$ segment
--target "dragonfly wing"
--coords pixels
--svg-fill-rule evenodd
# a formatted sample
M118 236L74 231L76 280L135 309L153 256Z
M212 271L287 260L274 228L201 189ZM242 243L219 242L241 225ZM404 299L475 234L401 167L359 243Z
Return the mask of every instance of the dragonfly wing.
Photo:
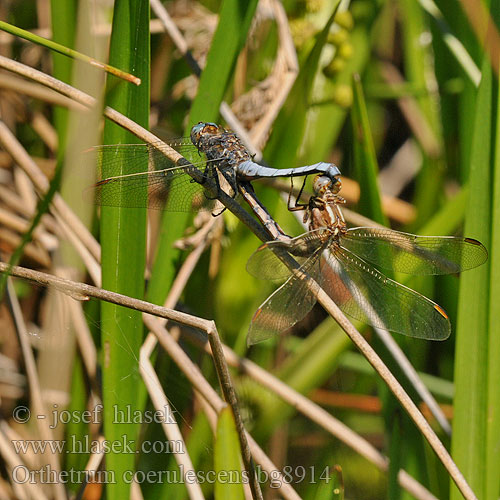
M317 250L295 273L290 276L287 281L270 296L266 300L258 309L254 315L248 331L247 344L252 345L280 334L302 319L312 308L316 302L316 298L310 289L309 282L301 277L305 275L312 277L320 285L321 277L319 263L321 250Z
M433 340L444 340L449 336L451 329L449 320L444 310L437 304L420 294L388 278L365 261L359 258L348 250L338 246L331 246L331 255L330 260L343 283L343 287L333 286L329 280L324 280L323 287L347 315L371 325L412 337Z
M488 254L484 246L476 240L469 238L446 236L420 236L384 228L375 228L361 227L350 229L342 238L342 246L355 254L377 266L408 274L445 274L456 273L476 267L482 264L487 260Z
M178 166L157 148L149 144L115 144L99 146L91 149L86 155L87 159L96 163L100 180L85 191L85 197L90 199L98 205L107 206L134 207L134 208L145 207L175 211L206 210L211 210L214 204L200 183L194 181L188 172L188 167ZM202 174L205 169L206 162L202 161L194 165ZM186 145L181 148L196 151L196 147ZM123 174L124 165L130 173Z
M279 257L280 252L287 251L301 266L323 243L322 237L324 229L308 232L287 241L277 240L268 241L262 245L252 254L247 262L246 268L248 273L257 278L262 279L281 281L289 277L291 272L284 262Z

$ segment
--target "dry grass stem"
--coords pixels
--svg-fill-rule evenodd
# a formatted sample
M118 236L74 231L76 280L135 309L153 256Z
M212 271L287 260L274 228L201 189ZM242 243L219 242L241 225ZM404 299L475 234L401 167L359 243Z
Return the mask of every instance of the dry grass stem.
M51 260L49 255L46 250L30 242L24 247L24 255L28 257L42 267L49 268L51 264ZM18 247L22 242L22 238L18 234L6 229L0 228L0 240L7 244L7 246L13 249Z
M85 111L87 108L78 103L73 100L61 95L61 94L45 87L39 84L27 81L23 78L16 77L4 72L0 73L0 88L13 91L50 104L59 106L78 111Z
M43 114L39 112L35 112L33 115L30 123L34 130L49 149L53 153L57 152L59 145L59 139L57 133L54 128Z
M45 194L49 188L49 183L47 179L4 122L0 121L0 143L16 162L26 173L41 194ZM67 224L74 231L78 233L79 237L94 256L98 259L100 253L98 244L88 230L79 219L66 204L60 195L56 193L53 199L53 209Z
M66 304L70 314L72 324L75 330L77 343L81 354L86 373L89 378L91 385L94 389L98 387L98 382L96 378L97 372L97 351L93 340L82 308L82 304L67 297L66 298L67 304Z
M19 466L24 467L25 463L21 461L19 454L15 452L10 438L6 433L7 423L4 421L0 421L0 454L3 458L5 466L9 472L10 477L13 477L13 470ZM16 496L19 500L29 499L44 500L48 500L48 497L44 493L40 485L31 483L30 481L21 483L17 482L11 483L11 486Z
M375 328L376 333L384 344L398 365L402 370L410 383L425 404L440 426L446 435L451 436L452 431L451 426L441 408L429 390L422 381L416 370L404 352L399 345L388 331L379 328Z
M295 48L290 31L287 16L281 2L274 0L267 0L259 3L257 17L261 13L263 17L272 16L276 22L278 30L279 43L274 65L269 76L233 103L232 109L250 131L249 136L257 159L262 159L260 151L269 136L270 130L296 79L299 71L299 67Z

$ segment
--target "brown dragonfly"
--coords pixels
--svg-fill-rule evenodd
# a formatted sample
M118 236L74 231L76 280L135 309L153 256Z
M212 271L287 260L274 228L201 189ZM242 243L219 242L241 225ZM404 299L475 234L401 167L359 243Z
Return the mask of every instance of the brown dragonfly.
M249 329L247 342L251 345L281 333L303 318L315 304L316 298L311 288L309 277L319 284L346 314L370 325L416 338L435 340L444 340L450 335L451 327L448 316L442 307L419 293L385 276L377 267L414 275L431 275L457 273L483 264L488 256L486 248L476 239L450 236L420 236L384 228L359 227L348 229L339 206L346 202L338 194L341 188L341 180L319 175L314 180L314 194L306 204L289 205L289 210L305 210L304 221L309 223L309 231L288 241L270 241L262 245L250 258L247 264L248 272L260 279L286 280L258 309L254 315ZM292 270L283 262L291 257L300 265Z

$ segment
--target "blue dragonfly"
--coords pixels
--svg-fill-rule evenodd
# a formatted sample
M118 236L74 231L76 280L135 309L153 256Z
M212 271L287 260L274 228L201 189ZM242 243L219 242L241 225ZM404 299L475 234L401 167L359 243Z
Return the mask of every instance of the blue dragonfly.
M214 181L217 191L221 190L233 197L237 194L239 184L263 178L292 177L313 174L322 174L333 180L340 172L334 164L322 162L307 166L281 169L267 167L254 162L251 155L237 135L216 124L201 122L192 127L189 139L183 138L156 144L117 144L96 146L89 151L94 156L100 180L87 190L87 196L91 196L96 204L104 206L143 207L175 211L214 210L214 196L203 187L207 180ZM179 153L177 160L169 158L165 153L165 143ZM121 169L125 163L133 173L123 174ZM199 161L189 162L185 158L199 158ZM136 171L140 168L147 164L147 170Z

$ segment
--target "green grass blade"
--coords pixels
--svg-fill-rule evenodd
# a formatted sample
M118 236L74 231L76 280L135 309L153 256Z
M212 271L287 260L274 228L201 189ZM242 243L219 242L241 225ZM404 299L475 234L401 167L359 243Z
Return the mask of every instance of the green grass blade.
M0 20L0 29L9 33L27 40L70 58L82 61L95 67L100 68L107 72L140 86L141 80L135 76L103 63L91 57L70 48L60 43L42 37L35 34L12 25ZM59 24L64 28L74 26L74 24L66 24L61 21L63 17L59 17L61 8L71 5L71 2L64 2L59 4L58 21L54 26Z
M500 324L498 320L498 305L500 301L500 114L497 107L496 126L495 155L494 160L494 176L492 210L492 227L490 254L489 342L487 350L488 365L487 413L486 436L485 483L485 499L497 499L500 495L500 432L500 365L498 356L500 352ZM497 106L500 101L500 87L497 87Z
M416 98L416 102L429 126L430 131L433 135L435 145L432 152L422 147L423 159L422 167L417 177L416 190L414 201L419 217L420 223L431 218L439 206L439 202L442 191L442 185L446 167L443 156L444 147L441 128L443 128L439 120L439 101L428 92ZM405 70L406 76L409 82L421 88L427 88L429 84L429 72L434 69L431 63L432 59L432 53L429 45L418 43L424 33L428 30L427 17L417 2L406 0L400 0L400 7L404 13L403 18L404 19L402 32L404 41ZM409 231L414 231L415 227L411 226Z
M488 357L486 347L489 341L488 319L489 313L489 265L487 264L475 270L469 271L461 277L455 359L455 410L453 424L452 455L467 480L479 499L484 498L486 437L488 370ZM486 247L490 249L490 223L491 219L490 206L491 200L492 128L494 124L496 110L493 104L493 75L486 60L483 69L483 76L479 90L477 101L469 181L470 194L465 229L465 234L470 237L479 239ZM453 484L450 498L455 499L462 497Z
M139 351L143 336L142 316L139 312L102 303L101 323L103 354L103 378L104 432L110 443L125 438L137 444L139 425L135 423L116 424L114 420L114 410L142 411L143 387L138 371ZM149 109L149 6L140 0L119 0L115 3L110 51L110 60L112 64L134 71L141 76L143 83L139 88L123 84L109 86L114 88L108 97L107 104L120 111L144 126L148 127ZM101 221L102 265L102 282L104 288L139 298L143 298L146 231L146 210L109 207L103 207ZM107 485L107 496L110 500L129 498L131 486L123 481L125 471L134 470L136 457L129 453L109 453L106 458L107 468L116 474L117 483ZM106 122L104 136L104 143L135 142L131 135L114 124ZM147 163L137 168L147 171ZM123 164L124 174L128 166Z
M79 471L84 470L89 458L89 453L83 453L78 448L78 441L82 442L86 437L90 437L88 424L81 422L77 422L69 421L65 430L67 443L66 458L64 465L66 470ZM85 385L85 375L80 357L75 357L71 387L71 400L68 406L68 410L72 415L81 414L87 409L87 389ZM76 494L81 485L76 484L70 485L71 491Z
M242 481L241 456L240 446L232 411L230 407L226 407L220 412L217 424L214 455L215 485L215 492L214 499L219 500L233 499L237 500L245 498Z

